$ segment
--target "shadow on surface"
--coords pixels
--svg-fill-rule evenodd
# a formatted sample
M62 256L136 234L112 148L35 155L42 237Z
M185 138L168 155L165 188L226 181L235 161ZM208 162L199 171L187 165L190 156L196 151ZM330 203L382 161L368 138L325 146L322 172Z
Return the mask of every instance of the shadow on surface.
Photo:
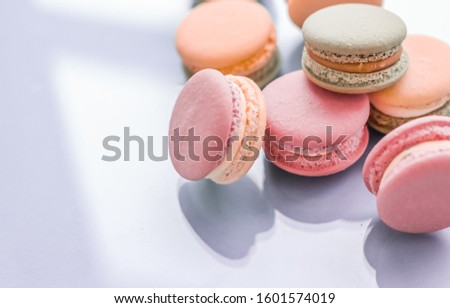
M182 211L190 225L203 242L207 244L212 250L229 259L240 259L245 257L254 243L257 234L268 230L274 225L274 211L265 201L258 187L248 178L244 177L236 183L225 186L218 185L208 180L186 183L182 185L179 191L179 200Z
M424 234L420 235L403 233L393 230L377 219L372 221L366 239L364 247L364 251L366 258L371 266L376 270L376 279L379 287L450 287L450 239L448 230L430 234Z
M265 161L265 167L264 196L273 207L289 218L301 222L315 224L330 222L341 219L352 221L359 221L376 217L375 198L367 191L362 178L362 168L366 157L373 146L380 139L381 135L375 132L370 132L371 136L368 147L364 155L351 167L337 174L323 177L304 177L285 172L268 161Z
M315 224L324 223L342 219L354 221L365 220L374 217L376 214L375 208L372 202L359 202L363 198L371 199L362 184L354 185L354 177L360 176L361 162L347 170L339 174L320 178L299 176L283 171L269 162L265 162L265 169L264 195L273 207L289 218L301 222Z

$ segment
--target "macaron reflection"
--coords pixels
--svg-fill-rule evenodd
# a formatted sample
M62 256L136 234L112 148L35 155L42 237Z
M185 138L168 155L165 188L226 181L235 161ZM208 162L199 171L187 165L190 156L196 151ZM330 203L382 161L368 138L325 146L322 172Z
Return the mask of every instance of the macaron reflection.
M280 169L269 162L265 163L264 197L269 203L284 215L296 221L305 223L314 224L326 223L341 219L353 221L360 221L369 219L376 215L376 211L373 209L374 205L369 203L362 204L356 201L362 199L361 194L368 195L365 191L364 184L359 182L357 186L351 183L356 173L360 173L362 166L362 161L359 162L342 173L324 177L305 177L292 174Z
M447 230L431 234L419 234L421 235L403 233L393 230L377 219L371 222L366 239L364 247L364 254L371 267L375 268L378 287L450 287L450 249L450 231Z
M192 228L202 241L214 251L224 257L231 259L240 259L247 256L251 247L255 244L255 237L260 233L270 230L274 223L274 211L264 199L260 190L248 177L244 177L238 182L227 186L217 185L208 180L197 182L188 182L182 185L179 191L179 200L182 211Z

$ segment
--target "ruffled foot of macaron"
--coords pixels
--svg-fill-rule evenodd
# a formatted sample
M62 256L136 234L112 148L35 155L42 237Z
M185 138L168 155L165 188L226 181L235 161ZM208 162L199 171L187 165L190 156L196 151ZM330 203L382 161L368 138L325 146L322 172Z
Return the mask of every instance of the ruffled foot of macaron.
M266 109L263 96L258 86L251 80L245 77L229 75L225 76L217 70L205 69L195 74L187 83L179 95L173 110L169 126L169 151L173 166L182 177L195 181L208 178L219 184L229 184L235 182L247 173L258 156L259 151L262 145L266 122Z
M396 230L409 233L428 233L450 227L450 118L439 116L430 116L414 120L397 128L383 138L373 149L368 156L363 168L363 178L368 189L377 196L377 207L380 218L386 224Z

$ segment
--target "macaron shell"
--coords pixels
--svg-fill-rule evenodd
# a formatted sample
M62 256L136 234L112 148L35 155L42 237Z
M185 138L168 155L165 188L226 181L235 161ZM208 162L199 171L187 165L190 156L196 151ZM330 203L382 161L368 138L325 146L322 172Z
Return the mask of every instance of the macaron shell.
M295 24L301 28L306 18L315 12L323 8L334 5L348 3L358 3L376 5L381 6L383 0L319 0L321 1L313 0L288 0L289 11L289 15L292 20Z
M274 27L269 14L265 8L256 2L242 1L227 1L223 2L204 3L199 5L183 20L179 27L176 36L176 45L184 63L192 66L218 68L228 67L250 59L255 54L264 48L273 32Z
M413 163L402 167L402 170L398 170L384 182L377 197L377 206L380 217L387 225L399 231L413 233L424 233L431 232L450 227L450 191L449 187L450 179L450 151L438 152L433 155L418 159Z
M202 154L204 149L202 144L206 137L211 136L219 137L222 142L224 151L230 131L232 120L232 99L230 86L226 78L218 71L207 69L195 74L187 83L181 92L175 104L169 126L169 150L172 162L177 172L186 179L195 180L203 179L219 165L220 161L212 161L208 159ZM194 143L193 152L200 158L189 157L189 148L187 142L179 142L179 153L186 159L183 161L176 157L176 152L175 145L172 139L178 127L180 136L187 136L190 129L194 127L196 137L201 139ZM213 157L216 153L210 153Z
M407 33L406 25L398 16L391 12L376 6L364 4L340 4L322 9L316 12L307 18L303 25L302 31L306 43L317 49L344 55L366 55L388 51L393 48L400 45L405 38Z
M450 45L442 41L432 37L421 35L408 35L403 44L403 47L409 55L410 61L409 69L400 81L389 88L370 94L370 99L373 105L380 111L387 115L406 118L419 116L431 112L430 108L436 109L442 106L445 100L450 101ZM435 103L440 103L440 106L434 107Z
M293 140L285 145L301 146L303 141L306 137L315 136L320 138L325 142L317 145L319 147L324 146L327 137L326 126L332 126L333 138L342 135L351 136L357 133L365 124L369 115L370 107L367 95L348 95L331 92L318 87L306 78L304 71L296 71L283 76L270 83L263 91L267 107L267 125L270 129L271 135L277 138L285 136L292 136Z
M441 116L431 116L417 119L403 125L395 129L378 142L369 154L365 162L363 169L363 175L364 181L367 187L373 194L377 195L379 190L380 183L386 169L395 157L405 150L420 143L425 142L450 139L450 118Z

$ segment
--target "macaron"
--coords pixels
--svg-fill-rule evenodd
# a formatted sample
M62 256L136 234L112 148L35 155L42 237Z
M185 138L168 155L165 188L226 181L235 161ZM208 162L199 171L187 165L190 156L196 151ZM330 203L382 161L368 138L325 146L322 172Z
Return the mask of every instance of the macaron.
M367 94L350 95L335 93L321 88L309 81L303 71L295 71L279 78L270 83L263 91L267 107L267 126L265 140L265 151L267 159L280 168L291 173L304 176L324 176L339 172L353 165L363 154L367 146L369 137L366 122L370 112L369 100Z
M178 97L173 110L169 126L169 153L175 170L184 178L195 181L208 178L219 184L231 184L246 174L256 159L262 145L266 122L266 109L263 96L258 86L250 78L230 75L225 76L217 70L206 69L197 73L188 81Z
M373 5L381 6L383 0L319 0L321 1L313 0L288 0L288 9L289 15L292 21L300 28L302 28L304 21L312 14L320 9L339 4L350 3L359 3Z
M229 74L245 76L253 80L261 87L267 84L279 73L279 56L276 44L277 40L275 27L267 10L259 3L252 1L219 1L203 3L194 8L180 24L176 34L176 47L182 59L187 76L206 68L210 68L218 70L224 74Z
M450 45L438 39L429 36L419 35L408 35L404 42L403 46L410 59L409 69L404 76L399 82L388 88L369 95L372 104L371 113L369 120L369 125L375 129L383 133L387 133L397 127L416 118L431 115L437 115L450 116Z
M396 230L411 233L426 233L440 230L450 226L450 118L441 116L429 116L411 121L397 128L387 135L375 146L366 159L363 169L363 178L368 189L377 196L377 207L380 218L386 224Z
M370 93L386 88L398 81L407 71L409 61L407 54L403 51L402 43L406 36L407 30L404 22L396 15L380 7L366 4L341 4L322 9L309 16L304 23L302 28L305 44L302 60L303 69L311 81L324 88L335 92L352 94L357 93Z

